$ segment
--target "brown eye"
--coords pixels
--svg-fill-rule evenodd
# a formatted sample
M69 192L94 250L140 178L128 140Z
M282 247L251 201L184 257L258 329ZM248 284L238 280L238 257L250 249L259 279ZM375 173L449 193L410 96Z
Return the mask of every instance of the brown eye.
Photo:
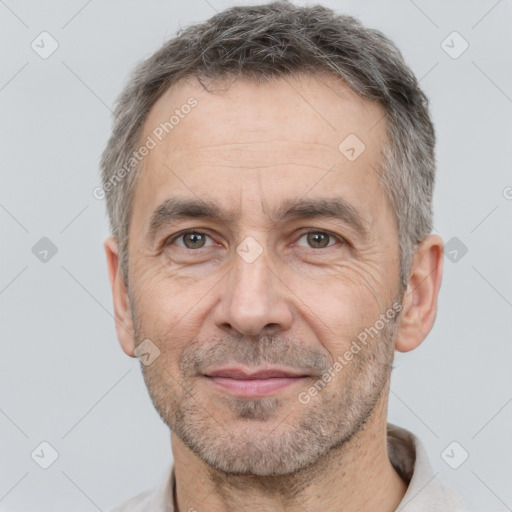
M187 249L199 249L204 247L206 242L206 238L210 238L206 234L197 232L186 232L179 236L174 240L177 242L179 241L183 243L178 243L176 244Z
M342 240L329 233L320 231L311 231L302 235L299 240L305 238L307 246L314 249L319 249L326 248L330 246L335 245L335 243L331 243L331 239L334 242ZM299 245L304 246L304 245L299 243Z

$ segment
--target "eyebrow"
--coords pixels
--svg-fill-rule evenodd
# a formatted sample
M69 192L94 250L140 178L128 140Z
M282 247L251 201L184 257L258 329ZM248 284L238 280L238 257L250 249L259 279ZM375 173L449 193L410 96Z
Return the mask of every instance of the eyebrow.
M271 218L278 222L283 222L301 219L328 218L342 221L355 231L365 241L369 235L369 229L368 224L356 208L340 196L332 198L303 198L296 200L290 199L282 201L271 213ZM160 204L154 211L149 222L148 233L148 239L152 242L160 230L173 223L191 218L215 220L224 223L234 223L240 216L240 209L223 210L217 203L196 198L184 198L176 197L167 199Z

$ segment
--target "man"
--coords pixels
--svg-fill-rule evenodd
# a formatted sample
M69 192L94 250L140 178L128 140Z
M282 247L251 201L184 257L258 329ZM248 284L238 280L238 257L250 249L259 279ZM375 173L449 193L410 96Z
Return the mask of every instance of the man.
M387 405L394 350L405 352L416 348L433 328L442 276L443 240L431 232L435 166L433 129L425 97L396 47L380 33L320 6L297 7L286 1L266 5L230 8L202 24L189 27L138 66L117 103L113 131L100 163L112 233L105 243L119 342L128 356L140 358L144 378L156 409L170 430L174 462L159 487L136 496L115 511L308 511L464 511L460 498L435 480L420 441L413 434L387 423Z

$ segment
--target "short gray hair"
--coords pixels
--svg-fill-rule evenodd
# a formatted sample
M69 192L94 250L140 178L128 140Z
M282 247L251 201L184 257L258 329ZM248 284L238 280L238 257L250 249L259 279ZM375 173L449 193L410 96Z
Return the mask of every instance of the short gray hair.
M436 166L434 153L435 135L429 113L428 100L411 70L407 67L398 48L379 31L365 27L356 19L319 5L300 7L284 0L263 5L232 7L217 14L205 22L180 30L175 38L168 41L154 54L136 66L115 105L112 133L101 158L101 173L112 234L118 243L121 276L128 285L128 239L134 189L140 169L131 157L140 143L144 123L151 109L160 96L178 81L193 77L204 80L248 78L260 82L289 75L328 73L338 78L361 96L379 102L386 114L387 138L379 165L380 182L393 209L399 240L401 292L407 287L413 254L417 244L432 231L432 199Z

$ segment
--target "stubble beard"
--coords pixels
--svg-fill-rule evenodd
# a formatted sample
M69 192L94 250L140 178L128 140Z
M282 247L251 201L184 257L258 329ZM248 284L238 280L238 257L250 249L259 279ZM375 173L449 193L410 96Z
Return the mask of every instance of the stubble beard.
M195 340L186 346L180 358L178 375L173 375L168 368L164 341L152 339L161 349L161 356L149 366L141 365L144 379L155 408L167 426L195 454L212 468L227 475L251 475L263 477L296 474L327 458L329 452L340 451L371 419L389 384L394 352L394 341L399 320L398 314L346 364L322 390L305 405L299 402L296 393L286 399L275 396L260 398L238 398L228 394L210 393L211 401L198 393L198 384L197 368L207 361L235 361L250 365L266 363L290 364L300 368L323 368L328 372L333 362L321 351L301 347L297 344L278 337L265 336L246 344L238 339L206 345ZM145 338L137 327L136 332L137 344ZM305 391L317 381L311 381L301 391Z

